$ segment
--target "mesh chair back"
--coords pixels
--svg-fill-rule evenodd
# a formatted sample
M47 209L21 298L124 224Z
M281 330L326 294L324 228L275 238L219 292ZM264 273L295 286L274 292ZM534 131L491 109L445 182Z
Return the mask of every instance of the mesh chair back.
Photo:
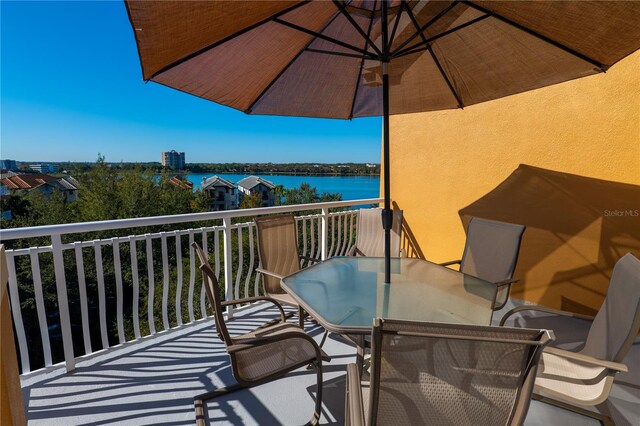
M554 338L552 332L539 330L413 322L377 319L373 330L371 388L369 407L369 424L454 424L499 425L521 424L527 412L538 363L543 347Z
M384 231L381 216L382 209L362 209L358 211L356 245L356 255L371 257L384 257ZM391 244L390 251L392 257L400 257L401 235L403 216L402 210L393 210L393 222L391 232Z
M223 308L221 304L220 290L218 281L209 263L207 254L203 250L195 241L192 245L201 263L200 267L203 277L203 284L206 296L214 312L214 318L218 334L227 347L233 343L228 332L223 315Z
M495 283L506 280L512 279L517 262L522 236L526 227L522 225L501 222L473 217L468 226L466 243L459 271ZM507 302L509 288L506 286L499 289L496 297L495 306L502 306Z
M291 215L278 215L280 216L262 217L254 219L258 232L258 244L261 267L266 270L282 276L287 276L300 270L300 261L298 251L298 247L295 218ZM263 274L265 291L268 294L284 293L280 285L280 280L281 279Z
M619 260L614 267L607 295L591 326L585 345L581 353L600 359L621 362L629 350L640 330L640 260L629 253Z

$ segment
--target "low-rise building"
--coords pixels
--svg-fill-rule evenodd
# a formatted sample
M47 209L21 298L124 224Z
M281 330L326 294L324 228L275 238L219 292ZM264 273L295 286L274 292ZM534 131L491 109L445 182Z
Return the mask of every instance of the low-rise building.
M273 192L275 185L271 182L257 176L250 176L240 180L237 184L238 186L239 202L242 202L243 197L247 195L252 195L259 194L261 201L261 207L267 207L274 206L275 202L275 195Z
M29 167L30 169L39 173L53 173L57 172L58 168L58 166L53 164L40 163L38 164L31 164Z
M210 199L210 210L213 211L230 210L238 208L238 198L236 188L233 183L218 176L213 176L209 178L203 178L201 185L203 191L206 192Z
M38 174L16 174L4 178L0 180L0 184L6 186L11 193L22 194L37 190L41 192L48 200L54 191L60 191L64 196L66 201L73 201L77 200L78 183L73 177L67 176L59 178L45 174L36 173Z

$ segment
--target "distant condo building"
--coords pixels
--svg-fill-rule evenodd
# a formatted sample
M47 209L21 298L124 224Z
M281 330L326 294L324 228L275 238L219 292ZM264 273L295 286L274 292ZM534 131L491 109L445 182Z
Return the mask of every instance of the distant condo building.
M275 205L275 194L272 192L275 187L273 183L265 179L255 176L250 176L243 179L238 182L239 202L242 202L244 196L259 194L261 202L261 207L270 207Z
M162 166L170 168L177 170L185 170L185 152L177 152L174 150L170 151L161 153L162 162Z
M0 169L4 170L13 171L17 171L17 164L15 160L5 159L4 160L0 160Z
M203 178L201 185L203 191L208 194L210 202L210 211L216 211L237 209L238 205L236 189L233 183L218 176L214 176L209 178Z
M42 163L38 163L40 164L31 164L29 167L30 169L35 171L39 173L53 173L57 172L58 168L57 165Z

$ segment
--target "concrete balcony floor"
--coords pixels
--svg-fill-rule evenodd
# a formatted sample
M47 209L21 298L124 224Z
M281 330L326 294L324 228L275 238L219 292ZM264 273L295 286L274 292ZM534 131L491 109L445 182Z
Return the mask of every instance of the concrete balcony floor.
M234 383L224 346L214 333L213 320L206 320L116 349L79 364L73 373L67 374L60 370L23 379L23 391L29 424L58 425L85 424L194 424L193 400L195 395ZM239 391L210 402L207 407L209 419L217 424L274 424L299 425L308 421L313 411L316 388L314 370L301 369L279 380L253 388ZM338 337L330 335L324 349L334 358L324 366L323 424L342 424L344 413L344 387L345 365L355 361L355 348ZM600 409L610 414L618 425L640 425L640 341L636 342L625 361L632 372L618 375L610 400ZM597 421L533 400L525 425L598 425ZM275 311L260 303L240 312L228 323L232 333L244 333L275 317ZM567 335L577 340L585 328L563 323L555 329L558 336ZM308 320L307 331L319 341L323 330ZM533 318L528 324L534 326L539 319Z

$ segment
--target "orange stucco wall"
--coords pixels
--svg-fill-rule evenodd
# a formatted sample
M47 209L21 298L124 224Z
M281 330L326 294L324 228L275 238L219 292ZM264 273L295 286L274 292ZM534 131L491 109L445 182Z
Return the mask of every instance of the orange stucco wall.
M425 257L437 261L442 261L459 258L464 247L465 235L459 211L485 195L506 179L521 164L626 184L640 185L640 52L636 52L612 67L607 73L593 76L457 110L392 116L390 122L391 156L391 192L393 200L404 210L407 224ZM562 293L572 292L579 303L597 310L605 292L613 260L609 259L593 285L605 288L587 297L575 296L575 288L566 287L549 298L546 288L563 268L574 270L601 262L603 257L616 257L618 253L603 253L599 246L598 223L563 239L569 243L563 247L556 247L540 265L532 265L523 273L526 285L520 288L520 297L560 308ZM635 221L627 219L621 233L632 236L619 251L632 251L640 255L640 217ZM640 197L630 203L640 210ZM571 216L571 210L559 213Z

